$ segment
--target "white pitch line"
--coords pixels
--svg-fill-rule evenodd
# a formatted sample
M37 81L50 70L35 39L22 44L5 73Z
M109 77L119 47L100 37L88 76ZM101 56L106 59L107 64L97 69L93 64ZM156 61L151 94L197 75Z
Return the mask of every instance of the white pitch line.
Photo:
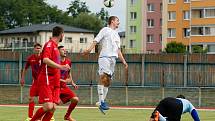
M155 108L152 107L125 107L127 106L123 107L124 106L120 107L116 107L118 106L114 107L114 106L109 108L113 109L122 110L124 109L129 110L151 110ZM7 107L11 108L15 107L22 108L26 108L29 106L27 105L0 105L0 107ZM75 108L82 109L96 109L99 107L93 106L78 106ZM202 108L204 109L198 109L196 110L203 111L215 111L215 109L206 109ZM57 106L57 108L61 108L64 109L65 108L69 108L66 106ZM42 107L40 106L34 106L37 107Z

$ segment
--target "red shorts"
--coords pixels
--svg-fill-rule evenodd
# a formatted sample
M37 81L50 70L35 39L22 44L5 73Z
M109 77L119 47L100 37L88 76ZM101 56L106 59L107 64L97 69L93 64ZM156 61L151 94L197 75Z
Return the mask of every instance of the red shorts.
M52 102L58 104L60 103L59 93L60 95L60 87L57 87L49 85L42 85L40 86L39 99L39 103L40 103Z
M30 88L30 95L29 93L30 97L40 96L39 95L39 88L38 90L39 86L38 88L37 84L33 83L31 87Z
M76 95L70 88L66 86L67 87L60 88L60 98L63 103L66 103L70 101L72 99L70 98L76 97Z

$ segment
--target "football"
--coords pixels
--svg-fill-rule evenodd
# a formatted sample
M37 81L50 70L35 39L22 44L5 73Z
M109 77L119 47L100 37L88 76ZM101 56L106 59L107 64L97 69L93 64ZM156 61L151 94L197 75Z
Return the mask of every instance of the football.
M114 5L114 0L104 0L104 6L108 7L109 8L113 7Z

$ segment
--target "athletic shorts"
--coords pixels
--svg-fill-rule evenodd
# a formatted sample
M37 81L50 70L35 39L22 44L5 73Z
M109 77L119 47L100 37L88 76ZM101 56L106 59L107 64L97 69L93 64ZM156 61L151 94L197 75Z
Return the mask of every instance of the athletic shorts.
M29 93L30 97L32 97L39 96L39 88L37 84L33 83L31 87L30 88L30 95Z
M75 93L68 87L66 86L67 87L60 88L60 98L61 100L64 104L70 101L72 99L70 98L77 97Z
M159 111L160 114L164 117L168 117L166 118L167 120L168 121L180 121L183 109L183 105L182 101L175 98L169 97L168 97L164 99L160 101L160 102L156 108L155 110Z
M42 85L38 88L40 89L39 96L39 103L54 102L52 103L59 104L60 102L60 97L59 99L60 93L60 87L57 87L49 85Z
M99 68L98 72L100 76L101 75L105 73L111 76L114 74L114 70L116 62L116 57L100 57L98 60Z

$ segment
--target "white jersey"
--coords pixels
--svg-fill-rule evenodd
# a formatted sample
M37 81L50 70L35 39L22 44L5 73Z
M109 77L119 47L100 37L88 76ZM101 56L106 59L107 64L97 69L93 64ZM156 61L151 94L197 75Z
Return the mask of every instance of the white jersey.
M101 43L102 49L101 47L101 51L99 57L114 57L118 58L118 51L120 48L120 38L117 31L112 29L109 27L104 27L104 29L103 27L95 38L95 40L97 43Z
M187 112L191 113L194 108L195 110L195 107L190 103L191 102L186 99L178 98L177 99L181 100L183 105L183 109L182 114Z

